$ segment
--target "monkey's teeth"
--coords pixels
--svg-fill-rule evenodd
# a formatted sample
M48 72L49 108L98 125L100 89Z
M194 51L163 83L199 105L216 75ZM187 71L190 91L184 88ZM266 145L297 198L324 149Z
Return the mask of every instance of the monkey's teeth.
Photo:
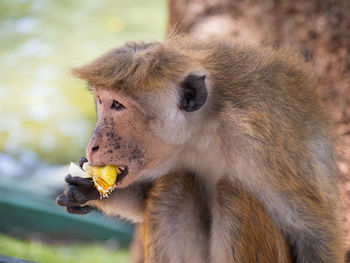
M100 199L107 198L108 198L113 191L116 187L115 185L114 185L110 187L106 190L104 190L103 194L100 195Z
M126 171L125 170L125 167L118 167L118 169L122 172Z

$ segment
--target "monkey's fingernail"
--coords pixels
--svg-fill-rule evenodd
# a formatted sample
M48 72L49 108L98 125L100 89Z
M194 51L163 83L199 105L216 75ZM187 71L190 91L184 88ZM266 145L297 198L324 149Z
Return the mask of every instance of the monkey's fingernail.
M79 165L82 170L83 168L83 164L86 162L88 162L87 158L83 157L82 156L79 160Z

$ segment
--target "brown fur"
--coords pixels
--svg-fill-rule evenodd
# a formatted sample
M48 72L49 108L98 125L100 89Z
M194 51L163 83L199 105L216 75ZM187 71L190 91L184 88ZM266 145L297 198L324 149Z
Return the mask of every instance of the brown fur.
M135 156L130 164L132 168L121 187L144 180L153 180L163 175L184 169L195 173L206 192L205 201L211 211L210 253L209 258L215 263L215 250L220 258L231 254L243 256L239 253L232 253L235 247L245 247L233 237L221 240L217 233L234 235L236 229L229 223L243 217L235 218L235 206L219 205L233 202L237 186L242 195L239 205L244 207L243 214L251 215L258 206L257 199L275 223L290 247L294 262L343 262L343 249L335 175L337 171L333 153L331 133L328 118L315 92L308 68L291 51L277 51L270 48L247 47L222 41L203 41L182 37L172 37L161 43L131 43L110 52L88 65L75 69L74 73L90 83L96 96L102 96L103 104L100 109L95 135L87 148L87 156L93 164L129 165L127 157L137 148L142 154ZM193 71L206 75L205 82L209 94L206 104L196 112L184 112L176 106L180 97L180 82ZM126 146L123 150L107 151L111 142L103 139L112 131L120 134ZM125 100L127 112L117 114L110 110L111 99ZM248 233L249 239L259 242L260 232ZM91 148L100 141L102 150L92 153ZM252 197L254 205L246 207L248 198L245 194ZM266 257L278 257L281 252L267 253ZM102 120L114 120L108 129ZM164 216L172 212L172 207L166 207ZM185 191L190 200L197 195ZM181 216L195 216L192 211ZM180 238L190 238L188 231ZM225 187L220 184L224 177L226 181ZM104 205L102 200L98 206L103 210ZM251 243L251 248L260 246ZM177 242L170 237L169 242ZM269 251L269 246L262 249Z
M143 236L145 248L145 262L207 262L209 258L209 232L211 216L200 188L194 177L187 174L176 173L160 177L151 188L146 203L146 211L143 226ZM231 184L229 180L223 179L217 184L217 202L223 224L230 224L227 243L229 255L215 255L210 262L257 262L262 263L281 262L291 262L289 250L274 223L267 215L260 203L256 199L251 197L237 185ZM168 235L174 235L173 240L169 243ZM183 217L188 215L188 211L191 211L191 216ZM174 254L177 259L171 259ZM197 257L193 256L197 253Z
M145 251L145 262L206 262L208 258L209 240L209 228L210 214L206 203L195 180L189 175L178 173L167 175L155 181L153 185L148 192L143 227L143 236Z
M108 52L88 65L73 69L72 73L81 78L88 80L91 85L97 87L127 90L132 93L135 90L149 89L153 90L165 87L161 85L153 85L156 83L169 82L169 75L175 81L179 80L185 63L191 64L185 56L181 56L178 52L169 50L160 43L137 43L129 42L123 47L112 50Z

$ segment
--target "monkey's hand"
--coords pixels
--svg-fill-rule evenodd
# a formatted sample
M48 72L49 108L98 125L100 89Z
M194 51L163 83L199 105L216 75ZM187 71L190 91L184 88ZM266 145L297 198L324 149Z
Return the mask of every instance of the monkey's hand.
M93 180L89 178L73 177L70 175L68 175L64 178L67 184L65 188L64 193L57 197L56 201L58 205L66 207L67 212L74 214L86 214L90 212L93 208L89 205L85 205L87 201L99 199L99 192L94 186Z
M63 194L57 197L56 201L58 205L66 207L67 212L74 214L86 214L90 212L95 208L111 216L114 215L136 222L142 222L144 214L146 196L149 190L152 185L153 181L148 181L136 183L124 188L118 189L112 192L110 196L107 198L100 199L100 194L91 178L84 178L67 175L65 179L66 183L67 183ZM80 168L88 160L85 158L80 158L79 162Z

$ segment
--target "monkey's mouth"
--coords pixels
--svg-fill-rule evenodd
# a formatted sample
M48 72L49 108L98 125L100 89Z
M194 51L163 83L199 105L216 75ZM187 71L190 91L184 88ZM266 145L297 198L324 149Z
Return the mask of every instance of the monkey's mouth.
M116 185L120 184L124 178L125 178L128 173L128 166L119 166L117 167L118 171L118 175L117 178L115 182Z
M121 183L128 173L128 167L124 166L110 166L106 165L108 166L102 166L102 168L95 167L91 168L93 169L94 176L93 174L92 179L96 187L100 194L100 199L107 198ZM114 167L114 172L113 170ZM95 169L95 174L94 172Z

